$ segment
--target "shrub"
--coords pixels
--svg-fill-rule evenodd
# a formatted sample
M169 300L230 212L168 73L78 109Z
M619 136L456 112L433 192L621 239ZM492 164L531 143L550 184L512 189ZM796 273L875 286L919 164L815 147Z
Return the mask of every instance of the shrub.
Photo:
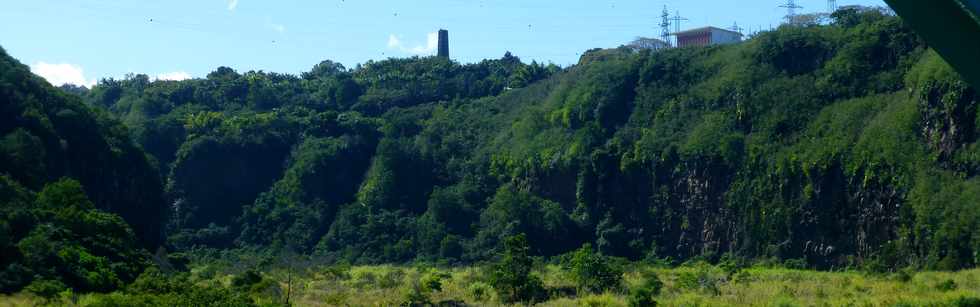
M66 290L67 288L65 284L56 280L48 280L41 279L31 282L25 289L26 291L37 296L42 298L47 301L51 300L57 297L61 292Z
M892 304L891 307L914 307L917 306L913 303L905 301L899 301L899 302Z
M899 270L893 274L893 279L903 283L911 281L913 279L915 272L908 269L902 269L900 270Z
M323 299L325 304L331 306L346 306L348 299L350 295L348 292L340 291L334 291L326 294L325 298Z
M951 291L957 289L958 285L957 286L956 282L951 279L948 279L943 281L936 285L936 289L945 292Z
M736 283L747 283L751 282L755 279L754 278L751 273L747 270L744 269L737 272L734 276L732 280Z
M468 286L467 291L470 296L476 301L481 302L487 300L489 297L491 289L490 285L482 282L474 282Z
M861 264L861 270L869 274L877 275L881 275L887 272L890 268L884 262L881 257L875 257L864 261Z
M718 267L723 269L730 277L734 275L744 268L748 266L748 261L744 258L738 257L731 253L725 253L721 258L718 263Z
M644 280L641 287L646 288L651 290L651 294L655 296L660 294L664 284L656 273L652 271L646 271L642 273L643 280Z
M654 271L645 271L641 273L643 281L640 285L630 290L630 293L628 299L628 305L632 307L648 307L657 306L657 302L652 297L659 295L663 287L663 283Z
M431 305L431 301L430 297L432 293L442 291L442 284L443 280L452 277L448 274L429 270L431 271L426 272L417 277L412 278L403 300L402 306L426 306Z
M619 306L619 304L613 296L607 294L605 295L592 295L582 298L578 305L585 307L604 307Z
M273 301L280 301L284 295L283 290L279 284L279 283L272 279L264 279L259 282L252 285L249 289L248 293L254 297L263 298Z
M783 262L783 265L785 268L799 270L805 269L807 268L807 264L805 260L803 259L788 259Z
M573 253L565 265L566 268L570 270L575 279L580 291L584 290L593 293L599 293L619 287L622 281L622 269L611 263L609 258L594 251L590 244L586 244Z
M773 302L772 306L777 307L793 307L800 306L800 304L790 296L780 296Z
M127 288L126 292L136 294L136 293L147 294L164 294L185 291L187 287L188 283L185 275L179 275L175 277L168 277L155 267L149 267L131 284Z
M175 304L173 296L162 296L150 294L125 294L118 292L114 292L109 294L90 295L84 297L78 302L78 306L91 307L115 307L119 306L136 307L171 306Z
M382 289L389 289L397 287L403 283L405 276L405 271L398 269L386 269L381 272L364 270L358 271L353 271L351 274L350 281L353 287L361 289L366 289L374 287Z
M630 291L630 295L628 299L628 305L631 307L653 307L657 306L657 302L653 298L654 295L652 289L645 287L639 287Z
M418 280L413 280L410 284L407 290L403 296L404 296L403 300L400 306L412 307L419 306L426 306L431 305L429 293L425 292L421 284Z
M353 287L361 289L369 288L373 286L377 281L377 276L374 272L370 271L356 271L351 274L351 279Z
M283 291L280 286L275 280L263 277L261 273L253 270L248 270L243 273L232 278L231 285L235 294L247 294L254 298L259 298L274 301L279 301L283 295Z
M980 298L974 297L959 297L952 300L948 305L952 307L980 307Z
M173 306L191 306L240 307L255 306L254 302L241 292L234 292L224 288L216 287L193 287L186 293L182 293L176 297L177 299Z
M431 292L435 292L442 291L442 286L443 280L450 279L451 275L441 272L431 271L422 275L420 279L423 288Z
M350 265L339 264L325 267L322 271L322 274L327 278L331 280L347 280L351 279L350 269Z
M241 290L249 290L252 286L261 282L263 278L259 272L252 270L248 270L243 273L234 277L233 278L231 283L232 287Z
M677 280L677 284L682 288L697 290L703 290L716 295L720 293L720 291L718 287L719 279L711 273L708 266L701 265L694 271L685 271L680 273Z
M384 273L381 277L377 282L378 287L382 289L389 289L397 287L401 285L404 279L406 274L404 270L398 269L394 269Z

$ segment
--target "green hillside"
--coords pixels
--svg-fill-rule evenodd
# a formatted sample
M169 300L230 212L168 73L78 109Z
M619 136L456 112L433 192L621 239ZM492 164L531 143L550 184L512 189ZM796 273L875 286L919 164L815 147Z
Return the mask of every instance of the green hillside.
M0 292L15 291L27 285L63 287L68 286L84 291L109 291L133 280L143 269L149 256L143 248L152 248L163 242L163 227L167 218L158 171L150 165L146 156L131 140L126 128L106 112L86 106L77 96L67 95L30 73L28 68L8 56L4 50L0 50L0 190Z
M476 264L501 258L505 238L526 236L528 257L566 259L593 249L599 255L652 263L755 261L824 270L857 269L880 272L902 269L960 270L980 264L980 117L976 92L898 18L879 10L852 8L835 12L829 25L784 26L737 45L641 52L627 48L590 50L570 68L524 63L512 55L467 65L436 57L372 61L350 69L327 60L300 76L220 68L200 80L152 81L145 74L106 80L77 96L56 91L6 54L0 55L0 117L0 200L6 201L2 227L5 266L33 270L50 265L32 260L31 241L54 232L50 227L69 229L81 246L103 261L129 261L119 280L131 280L142 267L128 253L149 255L135 246L154 248L162 235L164 249L206 259L227 255L294 253L320 263L385 264L427 263ZM78 231L57 210L77 207L76 212L109 218L116 213L135 230L113 219L114 238ZM60 279L78 290L106 290L114 287L96 287ZM5 292L17 291L30 281L3 284ZM104 251L100 240L110 240L115 248ZM69 273L47 272L53 278Z
M476 261L490 258L502 237L525 232L536 255L554 256L592 242L602 253L630 258L716 259L727 253L748 258L800 259L818 268L866 265L889 267L916 266L953 269L973 266L977 261L978 154L976 93L897 19L874 10L847 10L837 13L832 25L779 28L740 45L649 53L625 49L591 50L577 64L564 70L520 63L514 56L465 66L439 58L392 59L347 69L328 60L301 76L219 69L206 78L179 82L149 82L145 76L103 82L84 97L92 104L107 107L132 128L135 139L159 161L170 200L177 204L168 234L172 248L274 246L360 264L423 260Z

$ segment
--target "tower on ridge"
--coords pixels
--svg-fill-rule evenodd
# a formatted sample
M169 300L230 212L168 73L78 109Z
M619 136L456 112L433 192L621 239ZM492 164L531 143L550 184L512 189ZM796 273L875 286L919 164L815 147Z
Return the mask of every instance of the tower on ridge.
M448 31L441 28L438 32L438 57L449 58L449 44Z

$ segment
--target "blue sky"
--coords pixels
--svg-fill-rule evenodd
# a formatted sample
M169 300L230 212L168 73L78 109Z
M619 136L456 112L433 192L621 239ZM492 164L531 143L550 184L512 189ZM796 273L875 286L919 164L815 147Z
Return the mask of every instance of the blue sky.
M171 79L202 77L219 66L228 66L240 71L257 70L296 74L306 71L321 60L330 59L350 67L369 60L434 54L434 33L440 28L449 29L452 58L465 63L500 57L508 50L523 59L565 65L575 63L583 50L620 46L639 36L659 36L659 16L665 5L689 19L681 28L711 25L728 28L735 22L747 30L777 26L786 11L777 7L782 0L651 0L413 0L391 1L369 0L270 1L248 0L180 0L158 1L92 0L5 0L0 11L0 46L54 84L69 82L90 84L103 77L121 77L128 73L144 73L156 78ZM804 13L826 11L827 0L797 0ZM838 5L885 5L881 0L838 0Z

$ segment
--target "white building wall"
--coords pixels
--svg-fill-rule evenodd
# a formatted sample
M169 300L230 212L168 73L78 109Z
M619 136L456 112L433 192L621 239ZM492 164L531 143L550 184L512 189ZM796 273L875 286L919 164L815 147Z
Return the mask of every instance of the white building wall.
M736 33L722 30L714 28L712 28L712 44L715 45L731 44L741 42L741 36Z

